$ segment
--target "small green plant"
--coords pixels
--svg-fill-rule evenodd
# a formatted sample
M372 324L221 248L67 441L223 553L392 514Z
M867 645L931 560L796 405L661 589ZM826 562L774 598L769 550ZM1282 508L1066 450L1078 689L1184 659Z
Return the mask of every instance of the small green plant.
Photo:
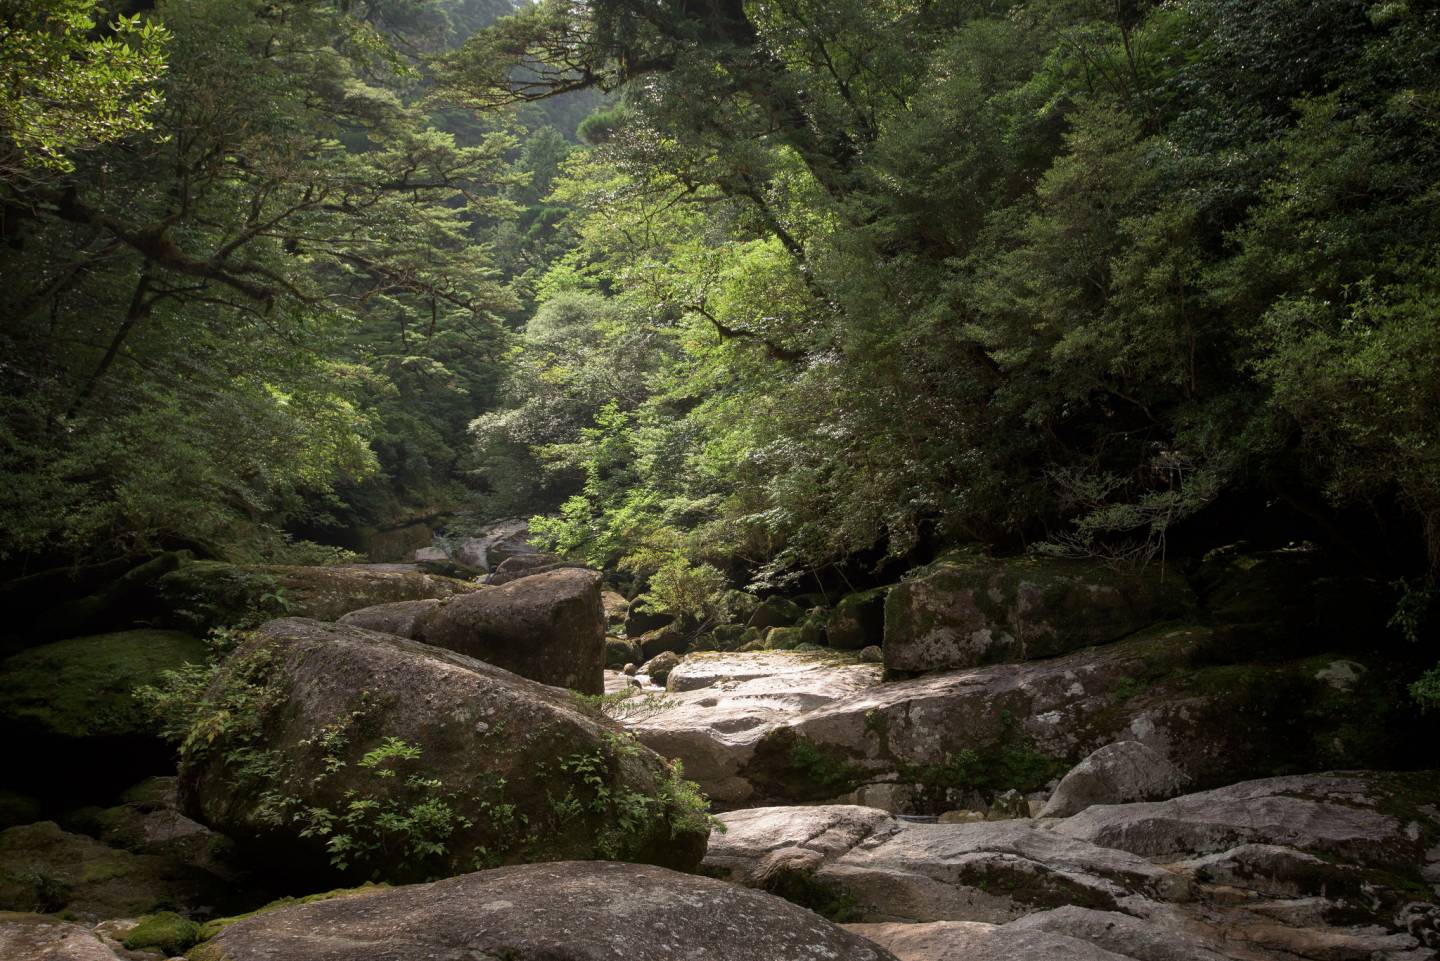
M1432 581L1401 579L1391 584L1400 594L1396 607L1388 623L1388 627L1399 632L1410 643L1419 643L1440 591Z
M661 692L645 691L633 687L612 693L600 695L589 695L572 692L579 708L589 714L606 717L617 722L635 723L654 716L673 706L678 702Z
M1022 733L1013 715L1006 711L1001 714L1000 734L988 744L964 748L945 754L943 761L935 764L898 764L902 779L921 785L934 804L942 805L951 793L977 792L990 796L1012 789L1024 792L1037 790L1067 769L1067 762L1036 751L1032 740Z
M805 737L796 737L791 749L791 760L794 767L813 785L838 792L852 785L857 779L858 773L854 764L840 759L823 750Z
M1409 687L1410 694L1420 705L1422 710L1427 711L1440 708L1440 665L1429 670Z
M422 758L421 748L396 737L386 736L378 746L365 753L355 765L368 771L377 783L345 791L339 804L328 806L302 806L299 801L278 791L268 792L264 801L277 816L302 825L301 837L323 838L332 865L340 871L377 862L383 857L403 870L423 871L425 864L448 854L448 841L455 832L474 826L471 821L454 810L454 796L445 793L443 781L410 769ZM338 743L335 733L323 733L318 737L331 745ZM340 726L330 726L327 731L340 730Z

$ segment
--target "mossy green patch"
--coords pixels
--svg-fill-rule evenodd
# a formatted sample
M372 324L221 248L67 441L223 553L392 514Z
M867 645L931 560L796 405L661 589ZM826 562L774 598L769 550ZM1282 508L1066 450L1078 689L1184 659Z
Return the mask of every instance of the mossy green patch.
M252 911L238 915L213 919L198 926L196 940L202 942L211 940L227 927L234 923L279 909L298 905L378 892L390 888L386 883L366 883L355 887L340 888L298 897L284 897L268 903Z
M189 950L199 939L199 926L194 922L174 912L162 912L141 918L135 927L126 936L122 945L128 950L140 950L158 948L169 958Z
M141 706L131 694L140 686L156 682L164 672L206 660L206 644L187 634L169 631L138 630L63 640L17 654L0 664L0 720L51 735L69 738L131 736L149 733L149 723Z

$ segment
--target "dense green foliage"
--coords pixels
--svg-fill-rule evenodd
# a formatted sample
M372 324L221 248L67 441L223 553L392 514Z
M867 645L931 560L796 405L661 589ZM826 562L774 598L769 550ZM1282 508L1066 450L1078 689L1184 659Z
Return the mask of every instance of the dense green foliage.
M507 5L470 0L161 0L132 20L80 0L4 6L3 205L0 467L9 478L0 505L7 559L238 541L265 527L313 532L469 508L482 516L538 512L537 530L555 549L632 575L652 606L702 621L717 614L732 586L786 584L864 558L912 557L957 541L1146 560L1198 525L1230 539L1269 509L1422 587L1440 570L1440 259L1440 11L1406 0L1188 0L1172 3L752 0L540 2L494 21Z
M575 244L541 281L538 321L554 334L528 337L514 383L521 403L478 424L483 439L526 436L548 465L583 475L583 488L550 529L557 546L609 561L667 545L696 561L718 554L802 571L877 544L900 553L932 522L949 538L1043 541L1056 552L1151 554L1171 528L1234 490L1266 490L1307 502L1399 501L1436 556L1440 541L1436 436L1436 111L1440 20L1426 4L1204 0L1164 5L903 3L714 3L649 9L613 0L583 10L546 3L486 30L448 63L447 84L476 105L528 100L578 86L619 87L622 100L589 125L600 146L568 162L551 200L568 203ZM522 49L554 70L519 82L496 64Z
M3 162L4 269L0 457L5 473L3 553L11 558L135 550L167 542L210 545L243 540L259 525L302 520L338 503L325 497L370 476L422 504L443 495L465 426L488 394L504 336L500 314L514 306L482 242L486 225L509 218L509 136L473 123L459 133L442 127L424 106L420 54L441 47L448 25L418 16L422 3L330 4L164 0L141 20L118 19L112 36L89 40L91 3L72 2L6 7L6 67L26 82L7 83L1 125L13 143ZM44 96L53 87L73 99Z

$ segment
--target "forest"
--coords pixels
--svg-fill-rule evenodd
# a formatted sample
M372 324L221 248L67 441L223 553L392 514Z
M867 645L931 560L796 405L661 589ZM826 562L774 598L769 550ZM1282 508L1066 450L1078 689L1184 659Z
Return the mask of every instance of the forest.
M0 0L0 725L13 754L0 779L0 961L449 959L791 961L1048 961L1422 961L1440 950L1440 42L1440 4L1409 0Z

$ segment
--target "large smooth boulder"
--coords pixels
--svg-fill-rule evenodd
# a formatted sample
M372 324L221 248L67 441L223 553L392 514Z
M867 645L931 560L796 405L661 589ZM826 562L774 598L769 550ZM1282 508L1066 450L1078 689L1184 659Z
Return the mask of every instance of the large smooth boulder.
M687 653L691 647L694 636L693 625L677 619L666 625L647 632L634 639L641 649L644 658L649 659L657 657L665 653L680 655Z
M642 664L639 668L638 673L649 677L653 683L659 686L665 686L670 673L682 663L680 656L672 652L667 651L659 654Z
M638 638L650 632L674 623L677 617L672 614L649 610L643 599L637 599L628 605L623 628L624 635L629 638Z
M1064 776L1040 814L1045 817L1065 817L1079 812L1092 805L1167 799L1181 793L1189 778L1160 754L1140 742L1127 740L1106 745L1091 754Z
M692 867L700 856L708 826L702 804L664 760L627 737L613 722L582 709L575 696L449 650L352 627L294 618L269 622L247 639L218 670L180 760L181 796L186 814L226 835L271 871L409 879L457 874L484 863L599 857Z
M164 772L169 766L172 752L153 732L143 706L133 693L142 686L159 683L163 672L206 661L207 645L188 634L166 631L141 630L69 639L34 648L0 662L0 724L8 733L11 756L0 782L47 796L60 796L72 804L111 795L148 774Z
M806 610L793 601L782 597L771 597L760 602L747 620L746 626L763 631L772 627L791 627L805 617Z
M1112 642L1155 623L1182 614L1190 603L1189 589L1178 573L1155 566L1141 570L1120 570L1098 561L1026 557L1000 559L968 553L953 555L919 570L890 590L885 599L885 664L891 671L924 672L1051 657L1088 647Z
M156 583L157 602L164 621L202 633L214 627L256 623L268 617L293 616L333 621L352 611L387 603L449 597L479 590L478 586L453 578L401 569L394 565L295 566L266 565L249 566L215 562L193 562L160 578Z
M607 669L621 669L628 664L640 664L643 660L643 654L639 645L632 640L616 637L607 637L605 641L606 649L605 665Z
M600 574L585 569L563 569L533 576L450 600L425 617L417 626L417 637L427 643L468 655L542 683L568 688L587 694L602 694L605 648Z
M602 605L607 627L622 630L630 605L624 596L613 590L603 589L601 597Z
M532 575L565 568L577 568L584 569L585 565L566 561L555 555L538 553L511 557L498 566L486 579L486 583L493 585L500 585Z
M648 867L599 862L522 865L267 912L233 924L190 954L194 961L353 961L362 957L371 961L482 961L489 958L522 961L675 961L895 961L885 949L778 898L704 878Z

